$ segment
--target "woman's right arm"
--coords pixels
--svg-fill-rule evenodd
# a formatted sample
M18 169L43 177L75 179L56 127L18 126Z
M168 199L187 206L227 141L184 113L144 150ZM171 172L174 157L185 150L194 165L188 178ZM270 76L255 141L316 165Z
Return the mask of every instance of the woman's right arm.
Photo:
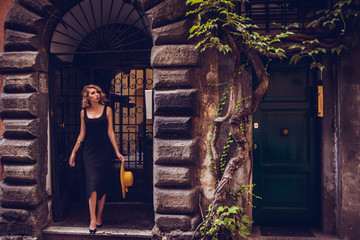
M79 135L76 142L69 159L69 165L72 167L76 166L75 165L75 161L76 153L80 147L85 137L86 130L85 126L84 115L84 109L82 109L80 114L81 122L81 126Z

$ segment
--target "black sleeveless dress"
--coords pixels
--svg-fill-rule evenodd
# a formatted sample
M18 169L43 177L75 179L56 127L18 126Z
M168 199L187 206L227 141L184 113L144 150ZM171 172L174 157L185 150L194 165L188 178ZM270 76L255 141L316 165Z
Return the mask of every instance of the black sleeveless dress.
M112 160L114 152L112 145L108 136L108 122L106 116L106 110L107 106L105 106L102 115L98 118L90 119L87 115L86 109L84 109L84 117L86 129L86 135L83 144L83 155L85 171L86 185L86 195L88 199L94 191L97 192L97 198L100 199L103 195L108 193L110 188L111 180Z

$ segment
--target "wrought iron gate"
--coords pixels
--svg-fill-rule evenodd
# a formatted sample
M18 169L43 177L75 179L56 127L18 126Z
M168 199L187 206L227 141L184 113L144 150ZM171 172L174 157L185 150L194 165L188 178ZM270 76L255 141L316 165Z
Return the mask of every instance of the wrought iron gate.
M145 91L152 89L152 70L148 68L150 64L150 52L152 45L150 25L144 13L132 1L124 0L74 0L72 6L59 18L52 35L49 49L51 58L49 64L51 77L50 86L52 107L51 123L51 136L52 172L54 208L54 221L61 219L68 202L73 202L79 199L85 202L82 160L82 154L77 154L77 167L71 170L68 166L68 159L77 137L80 129L80 96L83 86L87 84L98 84L109 97L109 105L113 108L114 118L114 128L120 149L126 160L126 169L134 172L134 186L130 188L126 201L152 201L152 120L145 117ZM119 161L114 158L113 179L114 186L108 197L109 201L122 201L119 177ZM59 213L58 218L55 212Z
M66 208L68 202L84 202L84 174L81 149L77 156L75 169L69 169L68 159L80 130L81 90L84 85L91 84L98 84L107 95L109 99L108 105L113 109L113 123L119 149L126 159L125 168L132 171L134 175L134 184L129 190L125 201L151 201L152 197L152 118L146 116L146 106L151 106L151 102L145 102L145 90L152 91L152 69L146 68L134 68L130 69L118 68L90 68L67 66L62 65L52 73L54 81L52 85L53 102L52 106L53 118L53 136L56 136L53 147L53 157L55 161L53 165L55 186L56 191L54 199L60 203L61 209ZM114 157L113 163L113 186L107 200L113 202L123 201L121 194L121 188L119 178L120 161Z
M136 194L136 188L142 189L141 196L135 197L138 199L144 198L149 200L151 198L152 180L152 116L147 116L146 111L146 106L151 107L151 103L145 101L145 91L152 91L152 69L136 68L114 72L114 77L112 78L109 93L109 104L114 110L114 129L120 151L125 156L125 167L133 172L135 179L134 189L130 189ZM114 169L118 170L121 163L119 159L114 159ZM114 193L120 193L120 191L114 191ZM151 98L146 100L151 102ZM153 112L151 108L150 113Z

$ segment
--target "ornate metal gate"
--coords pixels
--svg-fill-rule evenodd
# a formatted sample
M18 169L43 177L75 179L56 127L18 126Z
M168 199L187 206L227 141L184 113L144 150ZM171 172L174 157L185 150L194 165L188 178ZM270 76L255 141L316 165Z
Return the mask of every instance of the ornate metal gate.
M135 183L131 190L135 194L143 195L135 197L137 199L151 199L152 179L152 116L146 115L146 106L151 107L151 99L145 99L145 91L152 91L152 69L138 68L119 71L114 72L114 76L111 80L111 84L109 94L109 99L110 105L114 110L114 129L119 147L126 160L125 167L133 171L135 179ZM118 159L114 159L114 169L118 170L121 163ZM115 197L121 192L115 190L114 193L118 193ZM128 195L131 199L132 192ZM139 193L139 189L143 189ZM152 108L149 112L152 113Z
M52 119L51 136L57 136L51 141L52 147L52 172L54 207L54 220L60 220L68 203L80 199L84 200L84 192L83 171L81 153L77 154L77 168L69 169L67 161L79 131L80 95L82 87L87 84L95 84L100 86L109 97L109 105L114 109L114 128L120 149L126 160L126 169L133 171L135 181L126 198L127 201L152 201L152 120L146 118L145 111L146 105L149 101L145 102L145 91L152 89L152 72L150 68L150 51L152 44L149 24L144 14L132 1L122 0L77 0L59 20L52 35L50 47L51 63L51 73ZM119 178L119 161L114 158L113 179L113 188L108 197L108 201L122 201L121 190Z
M114 128L119 149L125 157L125 168L133 172L134 176L134 183L126 197L126 201L152 201L152 121L151 116L146 117L146 106L151 107L151 98L145 101L145 90L152 91L152 70L147 68L135 68L131 69L117 68L81 68L61 65L60 69L55 70L53 74L55 79L52 89L53 99L53 122L52 135L56 136L53 142L53 157L56 161L53 166L53 178L55 182L54 191L54 200L60 211L54 211L57 220L64 218L65 209L69 207L71 202L86 202L84 192L85 187L81 148L77 156L75 169L69 169L68 159L80 130L81 92L83 86L91 83L100 85L109 98L109 105L113 110ZM116 202L123 201L119 176L120 161L114 157L113 164L113 187L108 197L108 201ZM149 109L151 114L153 109Z

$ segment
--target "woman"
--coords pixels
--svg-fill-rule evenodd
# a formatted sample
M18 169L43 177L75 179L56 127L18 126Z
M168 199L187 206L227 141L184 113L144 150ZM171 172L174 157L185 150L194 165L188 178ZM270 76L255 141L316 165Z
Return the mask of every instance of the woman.
M83 142L83 155L86 180L86 194L89 200L90 220L89 232L95 235L97 228L102 227L102 214L105 202L107 192L109 191L113 154L114 149L117 157L124 163L124 158L120 153L116 142L113 128L112 109L105 105L106 97L99 86L93 85L88 85L83 88L82 95L82 109L80 114L81 124L80 133L69 159L69 163L71 167L75 167L75 161L76 153ZM98 211L96 215L96 203L98 206Z

